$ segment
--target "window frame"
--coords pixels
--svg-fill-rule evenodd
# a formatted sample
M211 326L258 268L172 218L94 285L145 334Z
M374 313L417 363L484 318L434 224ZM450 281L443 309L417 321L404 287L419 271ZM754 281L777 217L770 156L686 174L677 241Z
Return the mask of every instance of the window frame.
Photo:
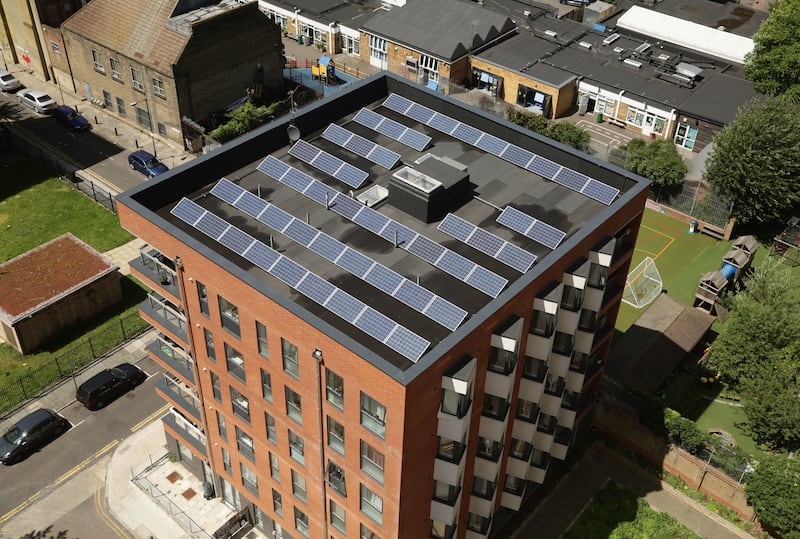
M259 356L260 355L267 360L269 358L268 343L268 335L266 326L260 322L256 320L255 322L256 328L256 333Z
M384 454L373 447L363 440L360 440L360 469L367 475L381 484L384 484L385 466L385 458Z
M139 92L144 93L144 85L143 72L139 69L132 66L128 69L131 77L131 84L133 89Z
M246 385L246 375L245 360L243 354L234 348L226 342L224 342L224 349L226 361L226 367L228 374L232 376L241 382Z
M258 478L256 474L244 463L240 461L240 473L241 477L242 485L246 488L252 493L258 496Z
M386 438L386 410L385 406L364 392L361 392L360 423L368 430L382 439Z
M345 447L345 427L340 423L330 416L326 416L327 420L327 442L328 446L339 454L344 455ZM341 436L332 429L332 426L339 428L341 428ZM331 443L331 438L335 439L337 443Z
M325 371L326 391L326 400L338 409L343 410L344 408L344 399L343 390L344 382L343 378L333 371L326 367Z
M284 373L285 372L296 379L300 379L299 368L299 354L297 346L292 343L285 338L281 338L282 361Z
M383 498L379 496L365 485L362 483L360 486L360 501L359 505L360 511L372 520L382 526L383 508ZM365 499L365 493L369 495L369 499ZM366 505L367 510L364 509Z
M251 422L251 417L249 405L249 398L233 386L229 386L229 391L232 411L235 416L250 424Z
M288 386L284 386L285 392L286 416L301 425L303 424L302 415L302 396Z
M96 72L100 73L105 75L105 67L102 53L97 49L91 47L91 54L93 63L93 67Z
M151 77L152 87L153 91L153 95L162 99L166 100L166 91L164 87L164 83L163 80L157 77Z
M117 82L124 83L122 72L121 62L116 58L110 55L109 60L112 80Z
M250 461L255 463L255 448L253 438L245 431L238 426L235 426L236 442L238 451Z
M303 438L295 433L290 429L288 429L289 451L291 458L303 466L305 465L304 446L304 442Z
M304 503L307 503L307 484L306 480L300 473L293 469L291 471L292 491L293 495Z
M220 313L220 323L223 328L238 338L241 338L240 317L238 310L238 306L232 303L222 296L218 296L218 305Z
M271 373L260 368L260 375L262 394L262 398L269 403L273 403L273 391L271 379Z

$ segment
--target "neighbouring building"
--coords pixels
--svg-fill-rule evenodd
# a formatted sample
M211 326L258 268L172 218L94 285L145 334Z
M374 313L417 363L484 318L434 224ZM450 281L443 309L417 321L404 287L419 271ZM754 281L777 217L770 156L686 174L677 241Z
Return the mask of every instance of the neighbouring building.
M228 506L264 532L285 538L491 537L565 459L571 447L589 428L648 191L648 181L385 71L304 108L293 118L275 122L118 197L121 225L147 242L130 270L153 290L141 308L142 316L160 332L148 352L167 372L156 390L172 407L162 419L169 447L193 473L212 484Z
M242 3L235 0L134 0L126 2L111 0L94 0L62 25L64 43L76 90L93 103L106 109L119 118L155 133L160 137L182 143L194 131L195 122L204 124L215 114L247 95L248 91L261 91L265 96L282 94L284 61L279 26L259 11L256 2Z

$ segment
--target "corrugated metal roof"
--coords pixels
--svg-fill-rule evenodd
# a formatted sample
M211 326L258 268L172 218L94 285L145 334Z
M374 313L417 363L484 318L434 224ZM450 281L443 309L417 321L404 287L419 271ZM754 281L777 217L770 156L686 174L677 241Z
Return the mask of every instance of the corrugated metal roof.
M736 63L743 64L745 57L753 48L753 39L732 34L727 32L647 9L637 6L633 6L616 21L618 27L652 37L656 39L668 42L700 52L706 53Z

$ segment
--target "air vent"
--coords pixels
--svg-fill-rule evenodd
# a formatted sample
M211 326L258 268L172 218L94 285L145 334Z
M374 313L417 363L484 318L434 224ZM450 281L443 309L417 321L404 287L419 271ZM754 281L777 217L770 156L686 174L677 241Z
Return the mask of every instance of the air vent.
M614 53L619 54L625 51L625 48L623 47L618 47L620 46L616 47L613 50Z
M661 53L658 57L659 60L665 61L669 60L671 56L670 55L665 53Z
M616 33L614 33L606 37L603 41L603 45L607 45L606 46L611 44L620 38L620 34Z
M623 60L623 63L627 65L636 69L640 69L642 65L642 63L638 61L628 58L627 58Z
M648 50L651 46L652 45L648 43L644 43L635 48L635 52L639 54L643 53Z
M552 30L547 30L543 33L546 35L552 38L556 38L558 33Z
M579 46L588 50L592 48L592 44L588 42L584 41L579 42Z

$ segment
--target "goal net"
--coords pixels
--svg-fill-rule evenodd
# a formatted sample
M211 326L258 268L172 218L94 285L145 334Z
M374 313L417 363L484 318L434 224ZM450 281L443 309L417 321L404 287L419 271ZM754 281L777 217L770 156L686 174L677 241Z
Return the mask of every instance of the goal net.
M647 256L643 261L638 264L629 274L627 278L623 295L622 301L638 309L647 305L653 301L662 290L663 281L653 259Z

